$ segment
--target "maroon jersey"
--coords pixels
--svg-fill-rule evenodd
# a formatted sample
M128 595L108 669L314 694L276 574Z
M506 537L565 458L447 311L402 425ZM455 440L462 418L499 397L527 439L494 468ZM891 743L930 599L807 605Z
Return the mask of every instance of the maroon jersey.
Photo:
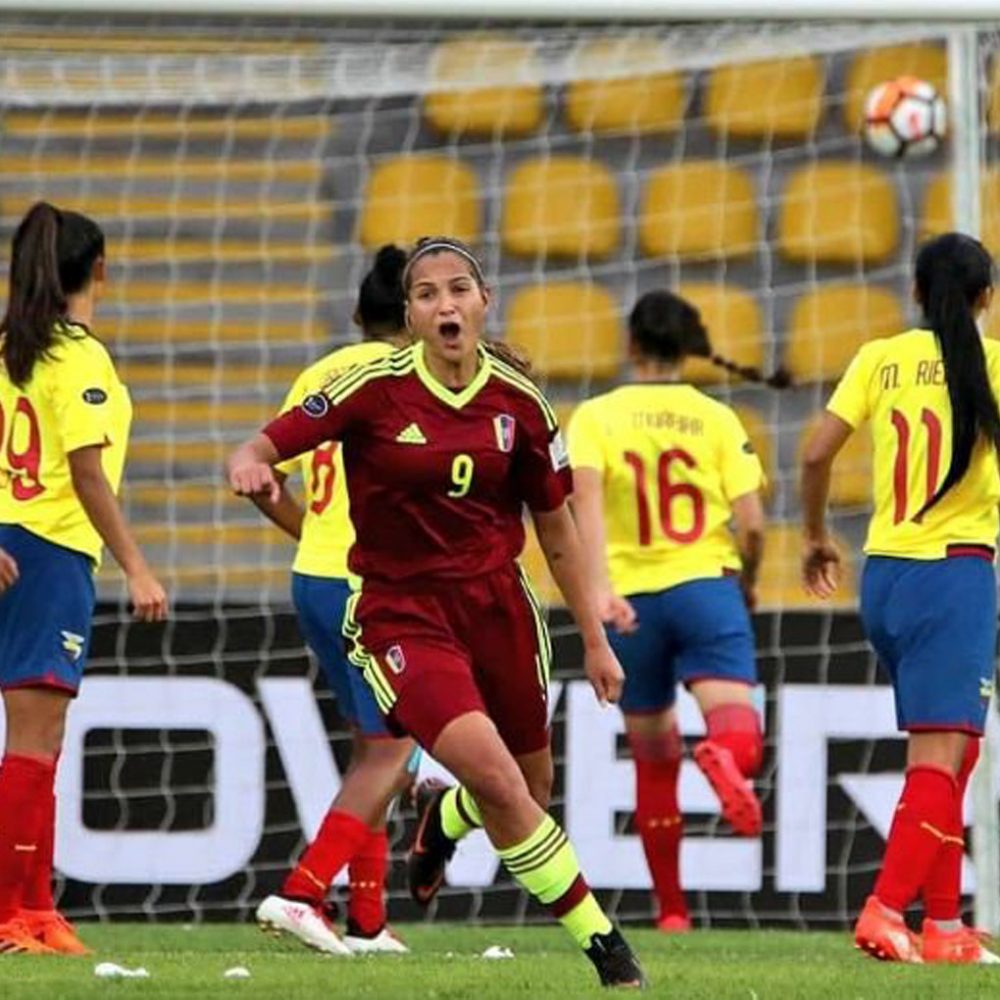
M355 540L348 559L349 569L366 579L394 582L418 579L456 579L490 572L518 557L524 545L523 504L536 512L558 509L572 489L569 465L554 414L537 386L514 369L480 348L480 367L473 381L458 393L443 387L427 370L420 344L356 368L263 429L284 460L331 440L341 441Z

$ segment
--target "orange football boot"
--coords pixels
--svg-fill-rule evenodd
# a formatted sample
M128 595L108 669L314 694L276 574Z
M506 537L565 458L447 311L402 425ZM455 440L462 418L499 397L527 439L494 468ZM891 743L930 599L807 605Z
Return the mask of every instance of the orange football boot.
M868 898L855 926L855 946L878 960L919 964L923 961L918 937L907 928L902 918L889 914L873 894Z
M933 921L925 920L922 929L922 953L925 963L984 964L1000 964L1000 957L984 947L984 940L988 937L987 933L965 926L949 931L939 929Z
M0 955L21 954L55 954L53 950L33 935L23 920L19 917L15 917L0 924Z
M21 909L18 916L33 937L54 952L65 955L83 956L92 954L91 950L85 946L68 920L55 909L46 911Z
M723 817L737 834L747 837L756 837L761 834L763 822L761 805L754 791L752 783L740 771L730 750L711 740L704 740L695 747L693 754L694 760L711 785L721 804Z

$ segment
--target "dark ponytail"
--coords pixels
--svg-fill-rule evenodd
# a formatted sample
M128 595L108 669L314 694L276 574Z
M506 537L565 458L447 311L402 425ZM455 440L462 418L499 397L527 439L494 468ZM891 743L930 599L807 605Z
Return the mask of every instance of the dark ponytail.
M403 290L402 277L408 259L406 251L392 244L386 244L378 250L371 268L361 282L355 316L356 320L367 336L375 337L395 334L405 328L405 298Z
M657 290L645 294L636 303L629 316L630 341L634 349L643 357L668 363L679 363L687 356L706 358L714 365L744 380L761 383L776 389L784 389L791 384L790 374L780 367L768 376L755 367L742 365L715 353L712 349L708 332L696 308L678 295L666 290Z
M975 321L975 306L985 291L993 286L993 262L987 250L979 241L963 234L953 232L942 235L924 244L918 252L915 267L916 292L926 320L940 346L952 416L952 454L948 472L935 493L913 519L918 520L962 480L970 465L974 449L981 436L1000 450L1000 413L991 387L981 335Z
M105 252L104 234L93 221L75 212L61 212L48 202L37 202L27 213L15 231L12 241L7 310L0 324L2 338L2 356L10 382L20 387L30 380L35 364L50 354L56 339L58 322L66 317L67 297L82 290L91 279L94 264Z

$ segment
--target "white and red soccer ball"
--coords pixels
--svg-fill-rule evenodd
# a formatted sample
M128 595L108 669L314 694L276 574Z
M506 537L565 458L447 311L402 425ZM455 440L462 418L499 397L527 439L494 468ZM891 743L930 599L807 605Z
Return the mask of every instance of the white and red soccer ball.
M864 130L868 145L882 156L897 158L924 156L936 150L944 140L947 130L947 115L945 103L932 84L914 77L902 76L878 85L870 91L866 99Z

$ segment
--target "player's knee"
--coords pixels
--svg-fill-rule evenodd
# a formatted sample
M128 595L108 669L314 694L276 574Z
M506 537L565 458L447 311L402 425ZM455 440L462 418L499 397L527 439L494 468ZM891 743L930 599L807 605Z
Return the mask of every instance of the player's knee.
M764 744L759 715L752 706L741 704L721 705L706 713L705 719L708 739L730 751L741 773L748 778L755 777L760 771L763 761Z

